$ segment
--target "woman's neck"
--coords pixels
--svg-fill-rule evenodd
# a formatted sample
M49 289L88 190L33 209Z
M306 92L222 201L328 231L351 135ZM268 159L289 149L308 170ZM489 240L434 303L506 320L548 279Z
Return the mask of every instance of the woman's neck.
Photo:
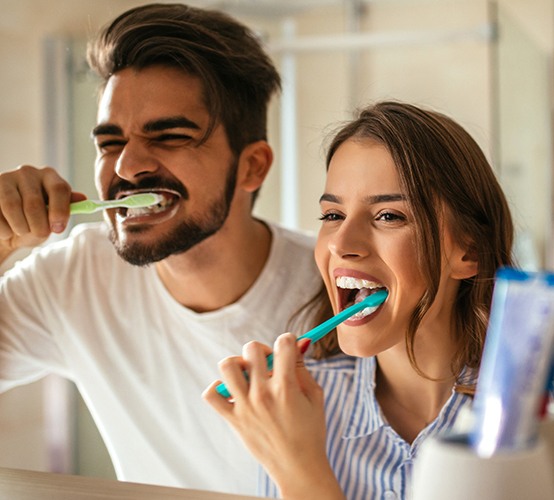
M377 356L376 382L376 397L387 421L403 439L411 443L423 429L436 419L440 411L451 395L455 382L456 377L451 370L451 361L454 354L454 347L450 341L442 342L435 340L428 349L422 349L421 344L415 353L419 371L411 363L404 345L400 345Z

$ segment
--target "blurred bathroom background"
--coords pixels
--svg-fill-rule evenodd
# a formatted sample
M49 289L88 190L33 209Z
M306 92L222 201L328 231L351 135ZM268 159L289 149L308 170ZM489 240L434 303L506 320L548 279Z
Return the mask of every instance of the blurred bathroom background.
M270 109L270 141L275 151L275 162L255 208L257 214L288 226L317 232L319 211L318 200L324 184L324 147L326 138L341 121L350 118L357 107L379 99L406 100L444 112L464 125L485 151L494 166L509 199L517 224L517 256L526 269L554 268L553 102L554 0L191 0L188 4L225 10L257 30L282 72L283 90ZM147 1L123 0L0 0L0 95L0 172L23 164L56 166L76 189L94 197L93 172L94 150L90 135L95 119L97 81L87 70L84 53L88 37L122 11ZM42 381L0 395L0 466L108 477L114 477L110 459L86 408L72 385L52 376Z

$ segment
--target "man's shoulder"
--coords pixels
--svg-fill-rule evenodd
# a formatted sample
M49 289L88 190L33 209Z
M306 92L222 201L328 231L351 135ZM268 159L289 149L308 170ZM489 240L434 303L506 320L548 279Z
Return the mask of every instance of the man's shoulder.
M275 223L268 223L276 240L280 240L295 246L312 251L315 245L316 240L316 236L313 232L305 230L287 228Z

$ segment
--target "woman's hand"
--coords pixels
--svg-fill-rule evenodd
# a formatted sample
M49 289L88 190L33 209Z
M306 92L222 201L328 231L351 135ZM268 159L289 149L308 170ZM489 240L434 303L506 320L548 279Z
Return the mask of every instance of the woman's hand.
M242 356L230 357L220 362L219 367L223 378L233 397L229 400L223 398L215 389L219 381L214 382L205 390L203 397L238 433L251 453L264 467L280 489L283 499L344 499L326 456L326 435L323 396L323 391L304 366L303 355L309 344L309 340L296 341L294 335L288 333L280 336L275 342L273 372L268 372L266 358L271 349L257 342L250 342L244 346ZM244 375L245 370L248 374L248 381Z

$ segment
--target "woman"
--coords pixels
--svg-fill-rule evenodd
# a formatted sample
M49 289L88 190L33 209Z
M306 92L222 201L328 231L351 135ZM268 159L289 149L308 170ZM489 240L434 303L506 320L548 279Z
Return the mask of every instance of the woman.
M496 269L513 264L511 254L513 227L506 199L483 153L468 133L446 116L403 103L384 102L368 108L336 134L328 149L326 189L320 200L322 219L315 255L335 315L349 305L360 289L386 289L389 294L385 303L372 314L344 322L337 329L340 349L350 357L333 354L332 341L322 340L315 360L307 361L308 371L300 360L306 342L296 343L293 334L284 334L276 340L273 374L267 372L265 358L271 349L254 341L245 346L241 357L229 357L219 364L222 375L234 398L227 401L215 392L216 382L205 391L204 398L232 425L275 483L284 499L358 499L405 498L409 491L412 462L423 440L451 428L462 408L469 406L484 343ZM267 482L264 493L275 493Z

